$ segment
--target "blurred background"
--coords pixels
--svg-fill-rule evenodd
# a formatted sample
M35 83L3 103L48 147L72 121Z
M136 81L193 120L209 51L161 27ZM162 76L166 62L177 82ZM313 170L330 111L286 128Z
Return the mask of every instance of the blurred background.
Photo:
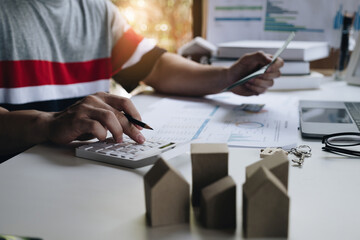
M171 52L175 52L181 46L192 39L192 10L193 0L112 0L114 4L116 4L131 26L139 33L145 37L153 39L157 42L159 46L164 48Z
M142 36L152 39L161 47L170 52L175 52L186 43L190 41L196 36L201 36L214 44L218 44L224 42L244 40L284 40L291 31L297 32L296 41L317 41L326 42L330 48L327 57L319 56L309 61L301 60L301 64L307 64L306 71L307 76L312 70L331 77L334 72L338 75L337 79L341 79L350 57L360 30L360 9L359 0L320 0L316 1L308 0L301 1L293 0L197 0L112 0L132 27ZM225 59L221 59L211 56L211 63L224 64ZM231 64L236 60L232 59L227 61ZM343 24L346 22L352 22L352 24ZM195 61L200 60L192 56ZM318 9L324 9L320 13ZM341 60L345 64L340 64Z

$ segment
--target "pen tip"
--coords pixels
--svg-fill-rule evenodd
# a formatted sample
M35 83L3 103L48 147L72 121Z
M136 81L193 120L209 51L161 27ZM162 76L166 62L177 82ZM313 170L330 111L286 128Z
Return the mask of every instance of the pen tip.
M149 126L149 125L145 125L144 128L151 130L152 130L154 129Z

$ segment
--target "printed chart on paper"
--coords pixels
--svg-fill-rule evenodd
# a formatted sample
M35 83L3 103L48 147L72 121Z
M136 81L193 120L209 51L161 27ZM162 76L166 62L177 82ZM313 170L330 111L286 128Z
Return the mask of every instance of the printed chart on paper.
M142 119L155 129L152 131L142 131L147 139L180 142L192 141L201 142L226 142L229 146L248 147L282 147L287 148L296 145L298 121L297 100L293 98L285 97L273 97L269 98L264 96L256 97L243 97L237 96L231 93L222 93L224 94L213 95L205 99L173 99L165 98L154 104L148 112L142 115ZM258 112L254 112L244 111L240 106L245 103L248 104L265 104L264 108Z

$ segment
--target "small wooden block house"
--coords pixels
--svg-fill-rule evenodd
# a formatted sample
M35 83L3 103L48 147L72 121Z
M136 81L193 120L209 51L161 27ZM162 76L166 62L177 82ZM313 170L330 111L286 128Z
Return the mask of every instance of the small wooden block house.
M189 223L190 201L190 187L185 178L166 162L162 159L159 159L156 163L144 177L146 208L146 213L149 225L152 226L160 226L184 223Z
M251 177L247 179L243 186L243 228L245 237L253 238L276 237L286 238L288 235L289 209L289 198L285 187L276 176L263 166L261 166Z
M207 143L192 143L191 146L192 177L192 202L193 206L199 206L200 202L200 197L202 188L228 175L228 149L227 144Z
M236 184L230 176L227 176L213 183L202 189L201 195L200 212L200 220L204 226L208 228L219 229L236 229Z

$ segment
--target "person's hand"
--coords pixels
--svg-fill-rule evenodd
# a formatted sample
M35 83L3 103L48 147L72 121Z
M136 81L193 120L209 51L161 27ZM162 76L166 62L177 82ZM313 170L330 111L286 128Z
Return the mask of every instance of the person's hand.
M265 91L274 84L273 79L280 76L280 69L284 63L281 58L277 58L277 59L269 68L266 73L248 81L248 82L242 85L235 87L232 91L233 93L245 96L258 95L265 92ZM270 55L263 52L257 52L255 53L247 54L245 55L229 68L228 77L229 85L266 65L270 63L272 59Z
M109 130L116 142L122 142L124 132L126 134L138 143L143 143L145 140L144 136L140 133L141 127L133 124L129 122L122 112L123 111L131 115L136 119L141 120L140 115L131 101L126 98L102 92L88 96L61 112L57 113L52 113L49 118L48 139L53 142L60 144L65 144L75 140L81 140L93 138L95 137L100 140L105 140L107 135L107 130Z

